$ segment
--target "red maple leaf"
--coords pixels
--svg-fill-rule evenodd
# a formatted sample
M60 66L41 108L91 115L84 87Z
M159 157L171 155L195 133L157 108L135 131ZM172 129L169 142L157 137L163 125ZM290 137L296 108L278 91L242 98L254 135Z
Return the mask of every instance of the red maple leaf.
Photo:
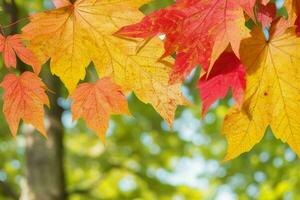
M245 75L246 75L245 69L244 67L234 53L230 52L224 52L215 63L211 71L208 76L203 75L198 84L202 101L203 106L202 113L203 117L205 115L211 105L217 100L226 96L229 89L232 89L233 96L239 105L241 105L243 101L243 96L246 85Z
M257 13L257 18L258 20L261 24L263 29L270 25L276 16L277 9L275 4L271 2L269 2L269 3L265 5L263 4L258 4Z
M159 10L147 16L139 23L121 28L116 34L121 36L149 38L161 33L166 34L165 44L166 56L175 52L177 53L176 62L170 79L172 83L179 80L182 81L192 70L199 63L207 72L211 68L217 59L228 46L230 44L237 57L239 57L239 48L241 40L248 36L249 30L244 26L245 20L243 11L246 11L250 16L254 15L252 9L255 3L255 0L202 0L178 0L175 4L164 9Z

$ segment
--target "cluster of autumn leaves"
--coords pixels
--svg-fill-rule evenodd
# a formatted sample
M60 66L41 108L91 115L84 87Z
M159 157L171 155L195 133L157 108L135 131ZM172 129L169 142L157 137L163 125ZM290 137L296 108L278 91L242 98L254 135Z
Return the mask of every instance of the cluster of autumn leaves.
M22 30L20 35L6 36L0 35L0 52L3 52L4 63L6 67L16 67L16 55L25 63L33 67L34 73L26 72L18 76L11 74L6 75L1 85L4 89L4 114L13 134L16 135L20 120L33 124L42 134L47 135L44 126L44 105L48 105L49 101L45 92L47 88L38 76L42 65L49 60L51 72L61 78L73 99L72 110L74 119L83 118L91 128L104 140L110 114L130 114L125 95L132 91L142 102L151 104L171 127L177 106L189 104L180 91L181 84L197 65L201 65L202 73L198 84L203 106L203 116L217 99L224 98L230 89L237 103L226 115L222 131L228 142L228 150L225 160L231 159L249 150L261 140L267 127L271 127L276 137L289 144L294 151L300 155L300 121L297 113L300 109L300 38L296 35L300 32L297 25L300 21L297 16L299 0L286 0L284 5L289 18L278 16L275 3L265 0L177 0L174 4L144 16L138 9L149 0L78 0L72 3L68 0L52 0L57 8L30 16L30 22ZM86 69L92 61L100 79L94 83L78 83L86 76ZM245 25L246 21L254 22L251 29ZM164 41L159 39L158 35L164 35ZM171 58L175 52L176 59ZM28 43L25 48L23 41Z

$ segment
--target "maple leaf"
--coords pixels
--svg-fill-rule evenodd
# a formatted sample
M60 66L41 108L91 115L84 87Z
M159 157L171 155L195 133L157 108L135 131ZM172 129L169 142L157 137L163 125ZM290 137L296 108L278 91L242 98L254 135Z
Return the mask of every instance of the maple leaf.
M39 61L29 49L25 47L23 43L20 35L12 35L5 37L1 34L0 35L0 53L3 52L3 57L4 63L7 68L11 67L16 68L17 62L16 55L25 63L32 66L34 70L38 75L41 69L41 65Z
M214 0L210 1L188 0L182 0L175 3L175 4L164 9L159 10L147 16L139 23L124 27L117 32L118 35L133 37L141 37L145 38L152 37L153 35L162 33L166 34L165 46L166 50L165 56L175 52L177 53L175 65L171 77L171 82L182 81L191 71L197 64L201 64L205 70L209 70L217 59L230 43L235 54L239 57L239 48L241 40L249 36L249 31L245 25L244 10L251 14L256 0L243 0L239 1L233 0Z
M243 153L248 151L257 143L261 140L267 127L270 126L276 137L289 144L292 149L300 156L300 137L299 133L300 129L299 122L300 97L299 93L300 87L300 72L299 68L300 62L300 38L296 38L294 28L288 28L288 23L282 19L274 22L270 31L270 40L266 41L264 35L259 28L255 27L252 32L252 37L243 41L241 47L241 57L242 61L245 65L247 74L247 84L244 103L241 110L235 107L231 109L225 118L223 128L223 133L226 137L228 141L228 151L225 160L229 160Z
M285 0L284 3L284 5L287 11L288 15L288 20L291 24L292 25L294 24L300 11L300 0Z
M23 119L25 123L29 123L33 125L39 131L46 137L46 133L44 125L44 110L43 106L45 105L49 106L49 101L47 96L45 92L46 86L37 75L31 72L25 72L18 77L14 74L10 74L6 75L1 85L4 89L4 93L3 97L4 101L3 110L4 115L7 122L13 135L16 136L20 120Z
M244 66L240 62L240 61L233 52L224 52L220 57L215 63L211 71L208 76L205 73L200 80L198 85L203 105L202 114L204 116L210 107L217 99L224 98L231 87L233 96L239 105L242 105L243 101L243 96L244 90L246 86L245 74L245 70Z
M72 113L75 120L79 119L82 116L85 120L90 128L94 130L103 141L105 141L105 134L108 127L109 118L111 114L130 114L127 103L126 98L123 94L120 87L113 83L110 78L104 78L94 83L87 83L79 84L72 97L74 101L71 107Z
M239 2L242 7L247 14L249 16L253 19L255 19L254 7L257 1L258 0L240 0ZM259 2L263 4L264 5L266 5L267 4L269 0L260 0Z
M113 0L78 0L71 5L57 9L48 11L31 16L30 22L23 30L23 34L29 41L29 45L32 50L43 63L51 58L50 66L51 72L58 75L72 94L79 80L83 79L86 73L85 68L93 61L96 69L100 76L108 76L112 78L116 84L120 85L123 91L133 91L139 99L146 103L152 104L155 108L170 125L174 117L174 113L178 104L184 104L185 100L180 91L180 84L168 85L169 76L172 66L173 58L167 58L163 61L157 62L163 52L163 44L157 37L145 43L143 40L128 40L116 37L112 34L123 26L139 21L144 15L137 9L148 0L129 0L125 1Z
M290 25L296 25L296 32L299 37L300 35L300 16L299 18L300 10L300 0L285 0L285 4L284 4L287 10L288 16L288 20L290 23Z
M261 24L263 29L269 26L272 22L276 16L277 9L275 4L271 2L269 2L269 3L265 5L261 4L258 5L257 14L257 18L258 20Z
M300 10L300 1L298 0L286 0L285 2L285 6L287 10L288 15L288 19L291 25L296 25L296 32L299 37L300 33L300 16L299 18Z

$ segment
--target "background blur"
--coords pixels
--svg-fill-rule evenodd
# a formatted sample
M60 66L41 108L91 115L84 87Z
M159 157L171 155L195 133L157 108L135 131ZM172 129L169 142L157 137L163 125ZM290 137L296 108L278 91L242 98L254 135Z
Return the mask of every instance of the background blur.
M118 116L112 118L108 132L107 145L103 146L99 138L86 127L83 121L72 122L70 106L65 89L56 78L49 78L49 70L47 64L42 74L50 89L58 92L50 95L53 111L47 111L50 134L59 136L50 136L48 141L33 131L32 127L23 125L16 140L11 135L1 112L0 117L0 200L20 199L27 200L57 200L61 199L80 200L99 200L103 199L124 200L140 199L151 200L185 200L212 199L220 200L243 199L300 199L300 179L299 160L289 147L276 139L269 130L263 140L249 153L245 154L234 160L226 163L221 163L226 151L226 142L220 131L223 118L229 106L234 103L229 97L215 104L207 115L205 119L201 119L201 105L196 88L196 81L199 75L199 69L194 72L182 88L187 98L194 102L193 106L178 109L173 130L169 129L166 124L151 106L143 104L133 95L129 95L129 105L134 117ZM54 7L49 0L0 0L0 24L5 25L39 11ZM172 0L157 0L141 8L146 13L169 4ZM5 30L6 34L18 32L26 20ZM0 79L7 72L0 59ZM20 63L20 70L27 68ZM54 119L59 119L54 127ZM93 66L88 69L93 73Z

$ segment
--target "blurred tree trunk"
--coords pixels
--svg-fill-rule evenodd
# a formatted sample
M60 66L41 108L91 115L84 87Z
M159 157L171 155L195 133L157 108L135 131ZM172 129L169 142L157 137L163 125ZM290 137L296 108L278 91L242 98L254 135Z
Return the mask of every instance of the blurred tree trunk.
M57 93L50 93L49 97L51 104L51 108L46 113L46 127L48 135L48 139L45 138L28 126L24 127L25 141L25 179L21 186L21 200L63 200L67 199L67 195L65 187L65 181L63 159L64 152L63 143L63 138L64 128L61 121L61 117L63 110L57 105L57 98L61 95L59 93L61 85L60 81L48 72L42 74L49 89ZM3 0L3 7L5 11L10 17L12 23L16 21L19 17L18 8L15 0ZM15 25L11 27L11 33L17 33L18 27ZM25 71L26 66L19 64L19 68L21 72Z
M68 198L66 196L63 163L63 156L64 152L63 145L63 135L64 129L61 121L62 109L57 104L57 99L59 96L54 94L50 94L51 108L46 115L46 125L48 136L47 140L35 131L28 129L24 131L26 135L25 168L25 172L26 180L23 185L22 188L21 200L63 200ZM53 90L58 91L60 90L60 85L59 81L55 79L47 72L46 78L47 86Z

